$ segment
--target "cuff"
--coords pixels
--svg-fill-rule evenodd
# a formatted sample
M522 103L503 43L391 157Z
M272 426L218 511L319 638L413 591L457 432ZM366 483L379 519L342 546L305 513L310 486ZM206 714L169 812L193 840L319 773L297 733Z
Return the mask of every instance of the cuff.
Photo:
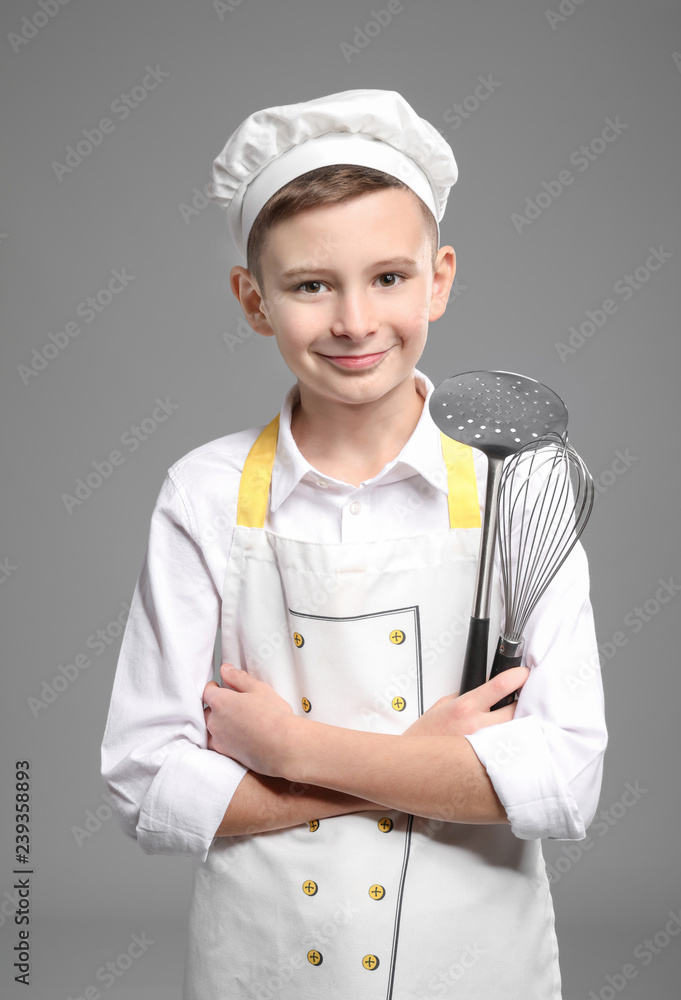
M550 749L539 720L530 715L520 719L485 727L466 737L484 767L505 810L515 836L523 841L540 838L575 840L583 839L586 834L582 816L568 784L554 765Z
M177 751L158 771L143 802L136 830L138 843L145 853L178 854L195 856L201 863L205 860L226 809L239 783L247 771L241 764L214 751L188 744L184 750Z

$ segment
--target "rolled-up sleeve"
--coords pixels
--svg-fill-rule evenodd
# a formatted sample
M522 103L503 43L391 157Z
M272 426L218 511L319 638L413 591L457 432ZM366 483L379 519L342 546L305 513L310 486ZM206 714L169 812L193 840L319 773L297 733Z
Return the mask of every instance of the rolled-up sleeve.
M514 720L486 727L466 737L482 762L507 813L513 833L520 839L582 840L597 810L607 738L600 664L589 591L588 563L583 547L578 543L535 608L525 631L525 664L531 671L519 695Z
M115 804L122 828L147 853L190 855L204 861L232 795L246 771L240 764L207 748L202 692L213 673L214 642L220 619L220 595L191 528L191 520L182 496L169 472L163 484L153 512L146 555L134 592L119 656L101 750L101 773Z

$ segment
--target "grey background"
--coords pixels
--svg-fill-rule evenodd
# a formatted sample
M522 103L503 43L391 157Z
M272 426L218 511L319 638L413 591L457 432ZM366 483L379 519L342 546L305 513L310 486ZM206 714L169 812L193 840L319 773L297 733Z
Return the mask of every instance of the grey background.
M2 261L2 521L0 603L3 643L0 895L7 904L0 924L1 996L66 1000L93 986L119 1000L180 997L191 860L144 855L107 813L98 755L121 638L95 656L87 637L114 621L130 598L142 563L151 511L166 469L186 451L213 438L270 419L292 381L271 340L254 336L238 340L240 311L227 283L234 256L221 211L211 204L184 220L181 212L208 180L211 162L238 123L256 109L357 87L397 89L450 140L461 171L441 231L458 255L457 283L445 316L434 326L420 366L435 381L469 368L506 368L538 377L562 395L570 411L570 435L600 484L598 503L584 539L591 565L593 601L601 645L620 632L620 646L602 646L609 738L598 828L590 829L592 848L548 842L566 1000L615 995L607 979L632 962L637 974L624 988L627 999L666 1000L678 994L679 937L646 964L633 953L681 908L679 856L677 621L681 602L676 594L643 622L633 609L653 600L661 579L679 581L677 430L679 414L679 107L681 100L681 10L678 0L563 0L564 21L548 21L558 2L407 0L371 42L348 59L341 50L384 4L246 0L219 14L211 3L69 0L23 44L10 41L40 9L37 0L6 0L0 21L3 178L0 249ZM14 984L11 951L18 938L11 914L14 761L28 757L32 774L32 986ZM26 385L18 370L76 315L77 306L123 268L135 279ZM61 498L116 446L126 461L70 515ZM51 166L107 115L115 129L61 181ZM510 217L567 168L575 180L519 233ZM134 453L120 446L120 437L167 396L178 407ZM83 652L92 663L35 718L28 702ZM562 361L557 348L607 297L618 301L618 311ZM110 988L95 977L97 969L126 951L133 932L155 942ZM111 104L157 65L168 75L123 121L111 113ZM581 173L569 157L617 117L628 127ZM613 293L615 283L645 264L651 246L673 255L628 299ZM444 116L489 74L499 86L456 128ZM98 808L104 820L79 846L74 833ZM627 783L644 791L632 805L621 804ZM630 456L626 470L612 472L618 452Z

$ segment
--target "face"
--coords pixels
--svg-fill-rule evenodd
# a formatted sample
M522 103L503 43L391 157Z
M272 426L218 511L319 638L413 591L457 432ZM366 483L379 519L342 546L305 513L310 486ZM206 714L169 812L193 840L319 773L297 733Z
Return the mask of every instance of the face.
M413 192L388 187L339 204L308 209L276 224L270 231L261 259L265 297L244 267L232 271L232 285L256 331L276 338L283 359L298 380L302 406L371 404L388 396L396 400L409 393L413 401L413 372L426 344L428 323L443 314L454 276L455 260L452 247L440 248L433 273L431 249L418 200Z

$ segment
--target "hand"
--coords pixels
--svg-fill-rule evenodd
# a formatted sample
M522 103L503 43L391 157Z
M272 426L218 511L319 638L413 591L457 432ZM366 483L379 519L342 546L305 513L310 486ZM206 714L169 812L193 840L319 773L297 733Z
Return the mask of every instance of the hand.
M462 736L469 735L482 728L512 720L515 713L515 703L492 712L491 706L523 685L529 675L529 669L525 667L513 667L502 672L484 684L462 695L456 694L442 697L402 734L407 737L430 735Z
M290 705L276 693L271 686L228 664L223 664L220 671L222 679L229 687L221 687L212 680L205 687L202 698L207 707L204 712L208 738L208 748L230 757L262 775L281 776L280 764L287 744L288 733L296 719Z

